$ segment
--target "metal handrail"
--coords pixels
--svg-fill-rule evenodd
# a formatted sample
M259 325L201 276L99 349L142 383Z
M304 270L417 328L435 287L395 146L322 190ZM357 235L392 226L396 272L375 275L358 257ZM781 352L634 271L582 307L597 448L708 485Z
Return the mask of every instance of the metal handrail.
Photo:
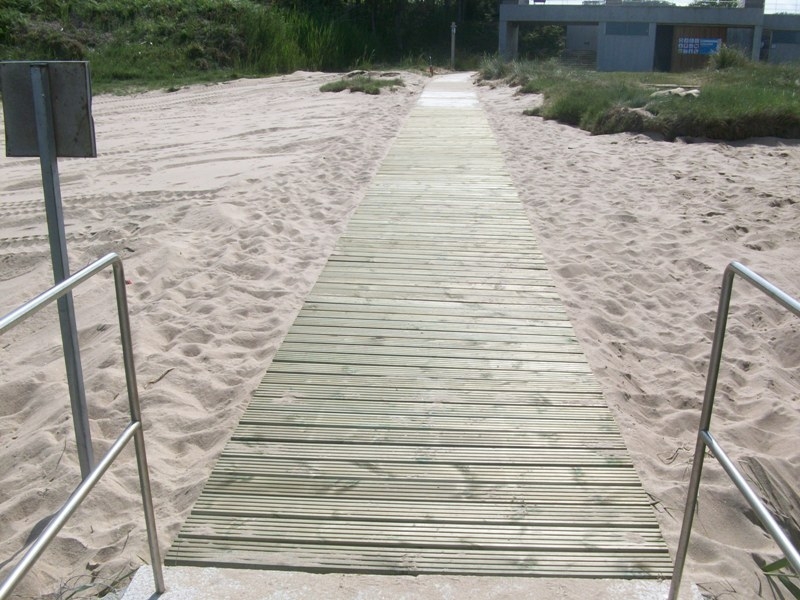
M131 439L134 439L140 486L155 586L157 593L163 593L165 588L150 485L133 356L124 272L121 258L116 253L111 253L81 270L0 319L0 335L8 331L46 306L109 266L113 267L117 308L131 420L106 454L75 489L67 501L51 520L0 586L0 600L6 599L54 538Z
M690 538L706 447L710 450L755 512L762 524L775 540L796 573L800 574L800 554L773 516L716 440L709 430L721 359L734 277L738 275L800 318L800 302L787 294L754 272L737 262L731 262L724 273L710 361L686 505L668 600L677 600Z

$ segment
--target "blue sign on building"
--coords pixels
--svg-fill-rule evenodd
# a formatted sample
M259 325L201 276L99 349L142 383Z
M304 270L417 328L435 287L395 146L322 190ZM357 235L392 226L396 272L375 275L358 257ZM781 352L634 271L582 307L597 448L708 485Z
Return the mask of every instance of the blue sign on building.
M717 39L705 38L687 38L681 37L678 41L678 54L689 54L710 55L718 52L722 44L722 40L718 38Z
M700 39L699 50L698 54L704 55L708 55L717 53L720 49L722 44L722 39Z

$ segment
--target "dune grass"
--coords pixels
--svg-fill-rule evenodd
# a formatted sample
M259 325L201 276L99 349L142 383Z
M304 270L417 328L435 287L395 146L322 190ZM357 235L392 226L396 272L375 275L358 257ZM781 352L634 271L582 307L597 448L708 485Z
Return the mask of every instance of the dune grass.
M382 88L388 88L392 90L397 87L404 87L403 81L399 78L385 79L380 78L376 79L368 75L359 75L352 77L347 77L322 85L319 91L326 92L340 92L348 89L351 92L360 92L371 95L379 95Z
M603 73L561 65L558 61L500 64L495 57L486 58L480 74L486 79L501 79L520 88L521 93L543 94L543 104L527 113L577 126L596 134L625 132L655 132L670 140L679 137L700 137L724 140L735 140L758 137L800 138L800 64L776 65L752 63L734 50L726 50L718 55L706 69L685 73ZM659 91L678 87L699 89L699 96L659 95Z

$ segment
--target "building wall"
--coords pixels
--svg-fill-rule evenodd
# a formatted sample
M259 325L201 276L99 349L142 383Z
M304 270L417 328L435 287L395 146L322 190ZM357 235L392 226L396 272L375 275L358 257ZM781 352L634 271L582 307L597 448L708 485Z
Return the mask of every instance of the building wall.
M730 47L738 49L748 56L751 56L752 52L753 32L752 28L728 28L727 33L726 45Z
M727 40L727 28L723 27L697 26L674 26L673 50L671 68L672 72L682 72L702 68L708 64L710 54L702 52L709 50L709 45L699 51L696 47L693 51L681 48L681 39L686 45L686 40L694 40L699 42L698 46L702 47L703 42L709 43L718 40L717 50Z
M674 41L674 55L667 55L666 38L671 27L677 30L687 27L709 30L694 36L704 40L717 39L747 51L749 46L752 58L780 62L800 59L800 44L791 36L800 31L800 15L764 15L763 0L745 0L745 7L736 9L712 7L704 8L649 5L616 4L566 5L529 4L526 0L500 0L499 52L506 58L516 57L518 37L518 24L522 22L568 25L568 49L575 51L589 39L590 28L597 27L597 70L641 71L691 68L689 63L705 64L707 56L690 58L678 55L678 37ZM628 35L612 25L610 33L605 30L608 23L627 24L649 24L649 35ZM777 38L762 46L762 31L777 34ZM570 38L570 32L576 26L575 37ZM655 34L658 29L661 33L660 37ZM676 65L671 64L674 57Z
M568 25L566 35L566 50L575 52L586 51L597 51L598 25Z
M768 62L773 63L780 63L800 60L800 31L773 30L770 37L768 55Z
M600 24L598 34L597 65L598 71L652 71L653 67L656 29L656 23L621 21L613 21Z

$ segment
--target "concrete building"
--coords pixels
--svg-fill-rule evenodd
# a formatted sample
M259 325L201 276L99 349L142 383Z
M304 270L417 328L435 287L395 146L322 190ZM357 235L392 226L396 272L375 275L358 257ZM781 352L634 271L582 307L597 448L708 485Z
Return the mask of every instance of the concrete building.
M754 59L781 62L800 59L800 15L765 15L763 0L747 0L743 8L688 7L612 2L602 4L568 5L548 5L542 1L512 0L500 4L499 52L508 59L517 58L520 23L566 25L566 47L568 51L595 52L597 71L684 71L702 67L723 44L740 48Z

